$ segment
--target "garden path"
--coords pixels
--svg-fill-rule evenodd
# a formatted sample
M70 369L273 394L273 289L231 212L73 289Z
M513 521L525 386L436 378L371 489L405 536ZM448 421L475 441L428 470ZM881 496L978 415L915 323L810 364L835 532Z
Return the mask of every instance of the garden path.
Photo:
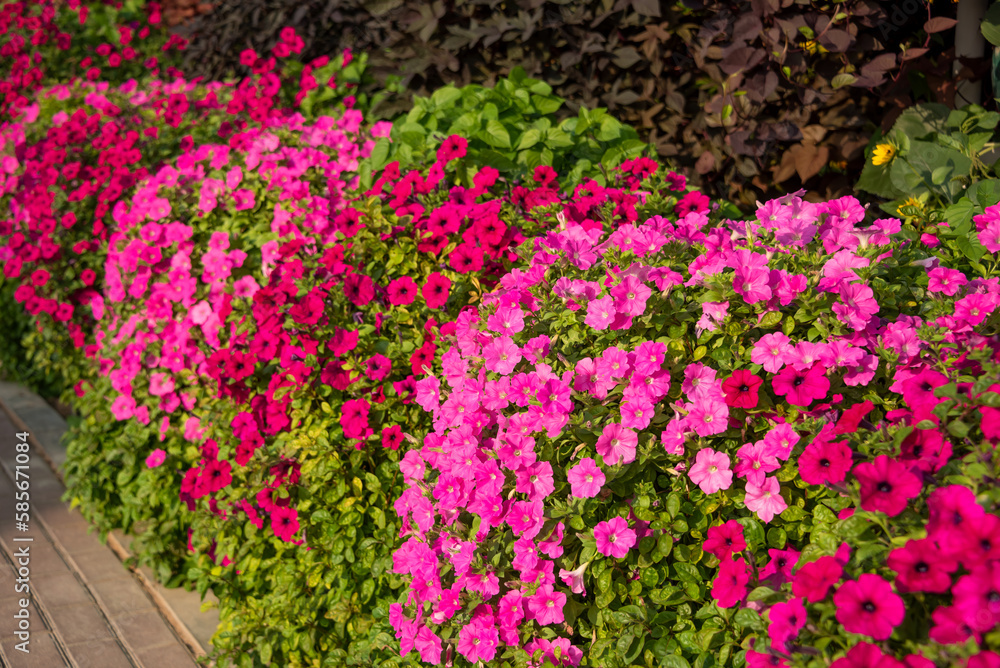
M65 488L56 472L65 460L60 438L67 426L60 415L39 398L18 385L0 382L0 665L12 668L90 668L194 668L218 623L217 610L202 614L198 593L164 589L154 582L148 569L130 570L121 561L129 556L122 535L112 535L104 545L80 513L61 500ZM30 518L26 532L16 527L15 486L17 433L29 432L29 469ZM27 595L17 591L20 578L18 572L26 549L28 565L30 654L17 649L19 620L14 617Z

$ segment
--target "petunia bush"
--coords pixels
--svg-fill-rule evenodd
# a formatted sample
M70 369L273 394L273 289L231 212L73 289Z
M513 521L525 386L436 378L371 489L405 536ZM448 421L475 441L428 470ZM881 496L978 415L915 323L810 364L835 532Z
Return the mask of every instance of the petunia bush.
M353 576L341 591L314 593L315 569L300 567L298 556L313 546L282 552L281 569L229 568L231 560L271 558L270 550L295 540L298 506L289 506L287 491L316 485L309 475L300 486L300 463L283 452L277 465L250 462L256 448L283 450L288 438L302 439L299 421L281 421L289 390L343 382L336 357L308 374L286 337L306 345L299 326L310 323L327 264L342 269L338 253L370 265L365 274L352 271L337 288L349 308L332 314L318 340L335 340L357 321L353 309L371 303L384 256L398 279L379 287L372 309L395 301L396 316L408 313L406 299L419 298L423 314L399 319L403 327L417 328L418 346L403 356L369 352L363 364L375 380L383 373L389 409L424 364L438 369L427 313L446 323L485 286L492 286L512 257L506 249L541 224L531 211L567 199L554 187L558 174L542 167L523 185L509 183L488 167L471 173L471 188L450 190L457 175L443 166L458 158L464 138L450 137L429 169L400 173L397 165L387 165L372 188L359 192L351 175L377 139L359 133L360 116L345 110L340 118L302 116L274 107L270 97L288 78L274 75L274 62L255 57L261 75L232 86L148 80L140 93L133 81L117 87L82 83L45 88L20 122L6 129L16 152L4 183L12 210L5 270L47 340L40 346L71 389L67 395L83 417L74 419L67 476L72 499L104 531L118 527L137 535L131 549L171 585L211 586L223 599L224 630L219 645L243 662L249 646L257 655L296 662L366 634L365 616L350 615L359 585ZM566 201L566 215L579 219L633 219L646 194L633 192L657 167L651 160L629 161L610 190L590 183ZM291 278L285 257L310 260L308 297L288 311L292 326L272 351L268 277ZM241 556L204 527L235 511L218 503L228 495L253 499L253 521L237 526L241 533L267 515L274 530L263 546L241 534L247 549ZM368 435L360 419L381 394L330 398L348 430L337 441ZM263 418L268 442L243 437L235 454L229 449L231 405ZM649 205L668 214L685 188L683 176L660 174ZM412 421L385 426L376 438L397 446L405 439L402 429L421 435L420 411L411 406ZM326 628L303 625L302 607L315 611L316 604L329 613ZM254 486L262 473L276 497L229 489L232 484ZM343 534L368 556L375 523L359 534ZM261 348L241 357L221 343L247 344L249 334ZM365 480L377 469L370 457L350 463ZM706 206L704 197L692 192L681 198L681 210ZM412 258L424 256L437 270L414 273ZM331 559L350 557L354 550L334 540ZM220 371L237 382L214 393ZM288 576L307 591L290 599ZM385 224L387 236L354 235ZM274 373L291 362L298 379ZM208 515L199 527L191 518L197 508ZM239 384L250 372L261 385ZM245 309L263 284L256 308ZM351 652L352 661L367 661L365 653ZM325 249L339 235L349 242ZM365 601L375 613L387 605ZM69 169L50 169L63 160Z
M409 581L409 589L389 610L401 654L435 665L715 665L887 666L992 665L1000 638L992 528L998 522L994 410L998 397L996 318L1000 278L966 274L950 268L897 219L870 220L854 198L809 204L797 193L759 205L754 221L714 220L696 211L674 220L655 215L608 231L568 223L521 246L522 260L478 306L456 319L455 361L445 373L418 381L415 400L433 416L434 430L399 463L407 487L394 503L405 541L393 556L392 571ZM977 217L980 241L989 240L999 207Z
M335 217L335 243L283 242L266 284L247 299L233 299L225 346L207 360L208 374L231 403L215 405L209 396L195 401L213 420L203 438L212 453L186 474L181 491L197 508L191 545L205 552L204 563L191 573L223 599L224 626L215 644L225 656L253 666L245 651L254 646L274 661L303 662L320 657L350 665L393 665L388 607L398 596L403 581L391 573L391 551L400 527L388 507L403 485L397 466L411 446L432 427L429 418L413 400L417 380L452 363L454 318L485 289L491 289L510 264L512 244L567 217L597 227L617 225L655 211L667 216L677 207L707 207L705 200L680 194L682 183L675 174L652 174L655 163L626 164L613 189L585 183L574 193L560 193L550 187L557 175L549 168L538 168L531 183L506 184L487 166L474 177L475 188L440 187L453 177L457 155L445 146L427 171L402 174L392 168L380 177L379 193L369 192ZM294 630L297 646L283 641L286 633Z
M543 81L529 77L522 68L515 67L508 77L500 78L492 88L474 84L460 88L450 85L438 89L429 97L415 97L410 110L394 121L389 139L379 143L370 158L361 164L361 183L369 184L371 170L378 171L387 163L398 160L402 167L427 161L447 136L458 135L467 139L467 149L457 165L458 175L463 185L470 188L473 173L480 167L490 166L509 179L525 179L540 165L551 166L560 177L560 186L569 188L590 178L606 186L610 172L621 164L650 152L650 145L640 140L634 128L624 125L605 109L581 107L575 117L554 122L566 102L552 93L552 87Z

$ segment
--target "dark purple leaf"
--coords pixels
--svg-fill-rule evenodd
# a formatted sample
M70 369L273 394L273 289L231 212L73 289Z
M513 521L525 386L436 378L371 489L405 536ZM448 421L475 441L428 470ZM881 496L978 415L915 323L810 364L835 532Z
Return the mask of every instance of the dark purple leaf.
M651 17L661 17L659 0L631 0L632 6L638 14Z
M728 75L730 75L738 71L751 68L761 61L764 57L762 49L747 46L743 46L730 51L724 58L719 65L721 70Z
M942 32L951 29L957 24L957 20L940 16L929 19L924 25L924 31L928 33L933 33Z
M846 52L852 43L853 39L849 33L843 30L838 30L830 30L822 34L818 38L818 42L830 51L836 53L841 53Z
M905 51L901 57L901 61L905 61L913 59L922 56L930 50L927 48L913 48Z
M751 0L751 7L754 13L755 14L760 17L769 16L777 12L780 8L779 0Z
M759 37L763 27L759 18L752 14L743 14L736 22L733 28L732 38L734 42L745 42L753 40Z

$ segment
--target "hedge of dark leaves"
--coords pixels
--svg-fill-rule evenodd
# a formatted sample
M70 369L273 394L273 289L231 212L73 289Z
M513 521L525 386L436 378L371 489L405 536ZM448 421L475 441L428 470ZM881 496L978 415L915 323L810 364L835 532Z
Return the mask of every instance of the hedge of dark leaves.
M552 85L554 94L569 101L564 114L574 114L578 106L605 107L655 144L661 156L700 175L695 183L708 194L750 206L766 192L771 196L803 186L822 198L846 194L864 161L864 148L876 127L887 130L900 110L919 100L951 102L956 80L951 76L954 3L911 0L895 3L854 0L830 2L779 0L706 1L618 0L425 2L421 0L227 0L183 29L192 41L187 53L186 71L213 79L240 72L239 53L250 46L265 53L277 43L280 29L291 24L304 39L303 61L348 47L370 54L374 79L361 87L381 91L392 77L401 77L399 94L374 110L374 117L389 118L408 108L411 95L425 96L443 84L491 83L517 66ZM981 75L973 66L966 75Z

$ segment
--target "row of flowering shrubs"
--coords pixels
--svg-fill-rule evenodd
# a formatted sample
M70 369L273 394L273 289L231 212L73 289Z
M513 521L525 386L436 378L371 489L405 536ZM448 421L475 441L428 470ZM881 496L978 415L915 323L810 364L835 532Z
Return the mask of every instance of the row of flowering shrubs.
M537 651L555 665L714 665L774 665L895 666L998 666L1000 639L1000 560L996 444L1000 437L1000 341L995 337L1000 278L968 275L944 265L929 247L890 218L860 228L865 212L852 197L813 205L794 195L760 205L756 219L709 225L705 214L652 218L603 233L573 225L536 239L523 261L479 307L456 321L454 360L440 374L417 383L416 400L434 416L435 429L401 464L408 487L395 505L407 528L392 565L410 581L410 594L390 614L401 643L434 664L440 655L487 661L512 658L511 647ZM996 253L1000 206L977 217L980 242Z
M756 218L742 222L648 158L628 159L598 182L569 180L543 164L518 180L464 160L469 144L461 135L442 136L422 163L372 159L389 134L389 124L367 124L345 89L323 98L331 114L304 116L273 102L282 91L317 92L309 71L283 78L274 61L247 53L258 73L237 85L149 79L117 86L79 82L42 88L4 107L13 117L0 128L0 252L6 279L40 331L35 343L69 384L76 411L66 473L71 497L101 529L124 528L138 535L132 549L167 582L215 592L223 621L214 643L221 662L242 666L414 665L671 666L1000 666L1000 487L1000 350L996 262L971 264L950 238L918 233L892 218L874 219L851 197L811 204L798 193L759 205ZM990 254L1000 251L1000 207L975 216L976 238ZM284 54L299 44L287 31Z

